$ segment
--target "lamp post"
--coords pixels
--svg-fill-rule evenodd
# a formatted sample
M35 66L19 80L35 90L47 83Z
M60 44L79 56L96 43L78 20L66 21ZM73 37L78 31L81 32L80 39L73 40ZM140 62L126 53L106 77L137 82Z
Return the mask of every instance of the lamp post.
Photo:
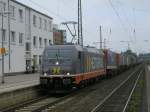
M4 78L4 56L5 52L4 43L4 27L3 29L4 25L3 24L4 20L4 16L5 14L9 14L9 12L1 12L0 15L2 16L1 20L2 18L2 26L1 31L2 35L1 33L2 38L1 42L2 40L1 44L3 45L1 45L2 49L1 47L2 51L2 77L1 82L2 84L5 83Z
M4 53L2 51L2 82L0 83L4 83ZM3 25L3 18L4 14L2 13L1 12L2 20L2 30L1 31L2 35L1 33L2 37L2 44L1 42L2 46L2 50L4 47L4 42L3 44L4 38L3 32L4 34Z

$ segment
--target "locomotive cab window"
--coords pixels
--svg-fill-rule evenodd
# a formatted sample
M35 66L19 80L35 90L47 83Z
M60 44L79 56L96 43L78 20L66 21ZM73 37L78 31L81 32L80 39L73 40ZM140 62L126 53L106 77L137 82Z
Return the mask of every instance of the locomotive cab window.
M78 52L78 59L81 59L81 52Z

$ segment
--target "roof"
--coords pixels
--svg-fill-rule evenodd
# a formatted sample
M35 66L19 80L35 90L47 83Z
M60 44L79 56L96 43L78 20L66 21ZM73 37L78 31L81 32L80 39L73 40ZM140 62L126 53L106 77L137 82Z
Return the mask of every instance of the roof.
M101 52L99 50L94 47L87 46L89 47L85 47L85 49L87 52L99 54Z
M13 2L23 6L28 8L44 16L49 18L50 19L54 19L52 17L48 16L48 15L34 9L29 6L26 5L22 3L15 0L10 0Z
M54 45L46 47L46 50L51 49L62 49L60 50L64 49L73 50L75 49L79 51L83 51L83 48L79 45Z

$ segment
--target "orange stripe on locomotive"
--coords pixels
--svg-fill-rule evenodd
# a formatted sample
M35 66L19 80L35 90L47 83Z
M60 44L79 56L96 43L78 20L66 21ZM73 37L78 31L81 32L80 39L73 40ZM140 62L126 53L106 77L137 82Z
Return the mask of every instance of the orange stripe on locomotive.
M76 84L78 84L82 81L88 80L94 78L105 75L106 74L106 70L105 69L101 69L99 70L90 72L78 74L75 75L77 76L74 76L75 81L73 82Z

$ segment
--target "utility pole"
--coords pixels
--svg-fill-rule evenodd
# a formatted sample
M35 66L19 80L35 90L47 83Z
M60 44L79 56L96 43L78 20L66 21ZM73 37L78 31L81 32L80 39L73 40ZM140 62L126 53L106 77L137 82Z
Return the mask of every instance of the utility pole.
M3 23L3 19L4 13L3 12L1 13L2 19L2 27L1 31L2 35L1 33L2 37L2 49L4 49L4 34ZM3 85L4 81L4 53L2 51L2 82L1 82Z
M82 46L83 46L83 34L82 21L82 4L81 0L78 0L78 44Z
M81 0L78 0L78 45L81 45L83 48L83 32L82 29L83 31L82 24L82 4ZM81 57L83 61L81 62L82 66L83 66L84 62L84 57L82 54ZM82 73L84 73L84 67L82 67L81 68Z
M2 27L4 27L3 23L4 19L4 15L7 14L9 14L9 12L1 12L0 15L2 16L1 20L2 18L2 26L1 31L2 41L1 39L2 43L1 41L2 47L1 45L2 49L1 47L2 51L2 78L1 82L2 84L5 83L4 78L4 70L5 68L4 65L5 67L4 62L4 57L5 53L4 42L4 28Z
M102 49L102 42L103 44L102 39L102 26L100 26L100 49Z
M8 51L9 57L9 73L11 69L11 51L10 40L11 42L10 37L10 14L8 14L8 31L9 43L9 47L8 45L9 49ZM10 0L8 0L8 12L10 12Z
M104 49L106 49L106 38L104 38Z

